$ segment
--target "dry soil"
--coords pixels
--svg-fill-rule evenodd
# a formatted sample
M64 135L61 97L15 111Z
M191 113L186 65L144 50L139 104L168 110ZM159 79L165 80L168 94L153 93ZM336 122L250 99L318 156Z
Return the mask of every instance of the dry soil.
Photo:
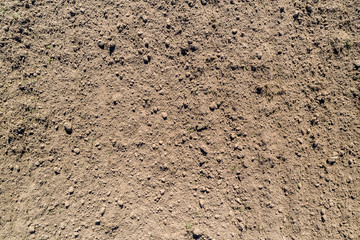
M360 2L356 0L116 0L0 0L0 239L7 239L192 239L261 239L265 240L360 239L360 145Z

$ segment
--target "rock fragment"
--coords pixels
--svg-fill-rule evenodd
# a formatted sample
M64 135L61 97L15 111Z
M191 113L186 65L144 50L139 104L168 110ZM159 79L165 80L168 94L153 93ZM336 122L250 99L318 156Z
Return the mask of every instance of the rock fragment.
M80 153L80 149L79 148L75 148L74 147L73 152L78 155Z
M35 233L35 229L34 226L29 226L29 230L28 228L30 234L34 234Z
M167 120L168 116L166 112L162 112L161 115L161 117L165 120Z
M102 207L100 210L100 215L103 216L106 210L105 207Z
M353 61L355 62L353 63L356 70L360 69L360 60L355 60L357 61Z
M66 122L65 124L64 122L64 128L67 134L71 134L73 131L72 124L70 122Z
M209 105L209 109L212 111L213 111L217 108L217 104L214 102L213 102Z
M193 235L194 239L198 239L199 238L203 235L202 231L198 228L195 228L193 231Z
M54 173L56 174L60 174L60 168L58 167L54 167Z
M104 49L105 46L104 41L103 43L100 39L97 43L98 47L102 49Z
M115 50L116 44L114 41L111 41L109 44L109 54L112 55L112 54Z
M68 192L71 196L74 192L74 187L70 186L72 187L69 187Z
M200 199L199 202L200 207L203 208L204 208L205 202L203 199Z
M309 5L308 4L305 8L308 14L310 15L312 12L313 11L311 6Z

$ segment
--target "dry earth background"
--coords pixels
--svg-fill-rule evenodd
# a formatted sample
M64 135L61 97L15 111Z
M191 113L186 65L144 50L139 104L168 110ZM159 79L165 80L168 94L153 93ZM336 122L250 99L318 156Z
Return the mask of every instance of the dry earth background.
M359 166L360 148L360 2L356 0L272 0L186 0L52 1L34 0L0 1L0 159L0 239L282 239L360 239Z

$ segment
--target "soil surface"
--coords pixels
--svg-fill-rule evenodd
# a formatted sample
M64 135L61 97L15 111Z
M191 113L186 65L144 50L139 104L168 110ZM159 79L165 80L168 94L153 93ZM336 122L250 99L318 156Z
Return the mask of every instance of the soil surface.
M0 0L0 239L202 239L261 239L265 240L312 239L360 239L360 2L356 0L253 0L124 0L120 1L102 0L77 1L73 0Z

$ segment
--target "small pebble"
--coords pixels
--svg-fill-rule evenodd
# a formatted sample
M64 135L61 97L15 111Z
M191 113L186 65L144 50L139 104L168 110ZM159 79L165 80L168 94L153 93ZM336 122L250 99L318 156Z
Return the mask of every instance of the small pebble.
M236 30L238 29L232 29L232 34L235 35L236 35L238 31Z
M68 192L70 195L74 193L74 189L71 185L71 187L69 187Z
M194 238L197 239L201 237L202 236L202 232L199 228L195 228L193 231Z
M217 104L214 102L213 102L209 105L209 109L212 111L213 111L217 108Z
M69 208L70 204L69 201L65 201L65 208Z
M64 128L67 134L71 134L73 130L72 128L72 124L70 122L66 122L64 125Z
M313 11L311 6L309 5L306 6L306 10L308 13L309 14L313 13L311 12Z
M112 95L112 102L115 106L116 105L120 102L122 95L120 93L116 93Z
M30 226L29 228L29 232L30 234L34 234L35 233L35 229L34 226Z
M66 226L64 222L62 222L60 223L60 227L63 231L64 230Z
M17 165L15 165L15 169L18 173L20 171L20 167Z
M98 47L101 47L99 48L104 49L105 43L104 45L104 41L103 43L100 39L97 43Z
M326 210L323 208L322 208L320 212L322 214L320 215L325 215Z
M60 168L58 167L54 167L54 170L55 174L60 174Z
M116 43L113 41L112 40L109 44L109 47L114 49L116 47Z
M161 195L164 195L165 191L164 189L161 189L160 192Z
M95 220L95 225L100 225L100 220L96 219L98 220Z
M199 202L200 207L203 208L204 208L204 205L205 203L203 199L200 199Z
M355 69L359 69L360 67L360 60L355 60L357 61L354 61L354 64L353 62Z
M207 155L208 151L207 146L203 144L203 145L200 146L200 150L203 155Z
M144 23L147 23L148 21L147 16L144 15L141 17Z
M166 21L166 28L169 29L171 28L171 21L172 20L168 19Z
M136 215L134 211L132 211L129 216L131 220L132 219L135 219L136 217Z
M109 51L110 55L114 52L116 45L117 44L113 41L112 40L109 44Z
M76 154L79 154L80 153L80 149L78 148L74 148L73 152Z
M118 203L119 207L123 208L124 204L124 202L120 200L119 202L118 200Z
M100 211L100 215L103 216L105 212L106 208L105 210L105 207L102 207Z
M166 112L162 112L161 115L161 116L165 121L168 117L168 116Z
M331 165L335 164L338 158L337 156L333 156L333 157L328 158L327 163Z
M151 56L150 55L146 55L144 56L143 57L143 61L146 65L147 64L150 62L151 58Z
M348 184L352 182L352 177L350 176L348 176L346 181Z
M238 142L239 143L235 143L234 148L234 150L240 150L241 152L242 148L242 147L240 143Z

